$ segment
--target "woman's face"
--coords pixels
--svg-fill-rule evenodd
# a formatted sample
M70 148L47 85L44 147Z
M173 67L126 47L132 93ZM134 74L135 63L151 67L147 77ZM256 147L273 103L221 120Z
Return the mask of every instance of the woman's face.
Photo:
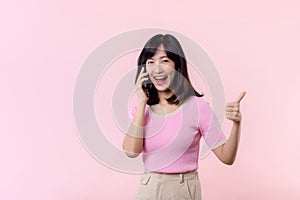
M155 54L153 57L146 60L146 67L147 71L149 74L150 79L155 86L157 90L161 92L169 90L170 85L175 75L175 62L168 58L163 46L164 45L160 45Z

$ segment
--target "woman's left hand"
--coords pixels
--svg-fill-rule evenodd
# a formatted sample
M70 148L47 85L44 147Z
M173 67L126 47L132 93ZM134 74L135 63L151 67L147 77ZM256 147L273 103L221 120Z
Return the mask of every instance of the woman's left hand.
M244 96L245 96L246 92L242 92L235 102L228 102L226 105L226 115L227 119L234 121L232 122L237 122L237 123L241 121L242 115L241 117L240 107L240 103Z

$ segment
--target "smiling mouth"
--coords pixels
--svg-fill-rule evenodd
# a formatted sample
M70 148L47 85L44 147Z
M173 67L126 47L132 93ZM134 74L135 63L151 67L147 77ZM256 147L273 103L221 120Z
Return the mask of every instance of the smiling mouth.
M155 79L157 84L160 85L162 85L166 83L167 76L160 76L158 77L159 76L153 78Z

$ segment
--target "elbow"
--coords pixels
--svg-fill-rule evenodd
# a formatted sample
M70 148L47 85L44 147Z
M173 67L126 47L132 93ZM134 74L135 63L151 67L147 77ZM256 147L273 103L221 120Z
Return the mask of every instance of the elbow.
M138 152L126 149L124 145L122 147L127 157L128 156L130 158L134 158L138 157L138 156L141 152L138 151Z
M125 154L130 158L134 158L138 157L138 156L140 153L131 152L127 151L125 151Z
M141 141L131 140L130 139L132 138L127 139L125 138L123 142L122 147L126 155L127 156L131 158L136 158L143 150L143 143Z
M223 163L229 166L232 166L234 164L234 160L222 160Z

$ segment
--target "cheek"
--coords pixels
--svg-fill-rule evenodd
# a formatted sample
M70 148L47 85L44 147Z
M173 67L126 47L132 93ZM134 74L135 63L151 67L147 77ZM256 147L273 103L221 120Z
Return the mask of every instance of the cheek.
M170 81L173 82L176 76L176 74L174 70L170 75Z
M169 74L173 74L175 70L175 66L171 64L169 65L168 65L164 67L166 73L167 72Z
M150 67L146 67L146 71L148 72L148 75L152 76L151 75L153 71L154 70Z
M172 76L172 78L175 74L175 70L176 72L175 68L171 67L169 67L166 69L166 73L170 75L168 76Z
M170 76L171 79L173 80L175 77L175 73L171 73Z
M146 64L146 68L147 72L148 72L152 71L150 66Z

